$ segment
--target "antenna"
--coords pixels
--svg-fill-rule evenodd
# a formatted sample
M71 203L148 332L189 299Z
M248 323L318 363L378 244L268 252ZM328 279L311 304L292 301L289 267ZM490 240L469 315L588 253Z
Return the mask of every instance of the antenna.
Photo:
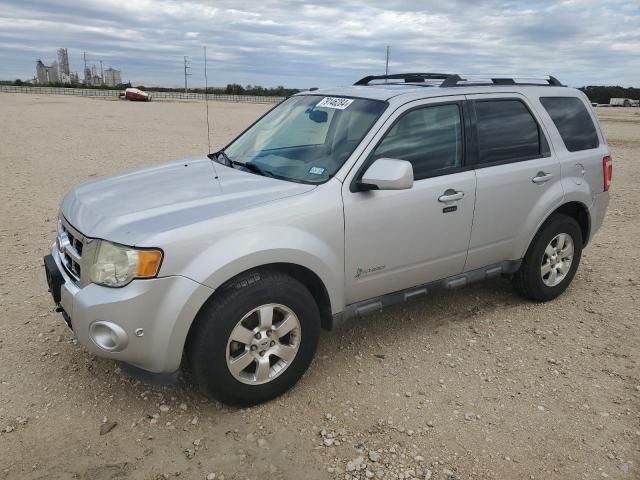
M204 55L204 66L205 88L205 99L206 111L207 131L208 151L209 155L211 153L210 130L209 116L208 99L208 88L207 65L207 47L203 45Z
M193 74L189 73L188 74L188 70L192 67L188 64L187 56L184 56L184 83L185 93L187 93L188 87L187 78Z

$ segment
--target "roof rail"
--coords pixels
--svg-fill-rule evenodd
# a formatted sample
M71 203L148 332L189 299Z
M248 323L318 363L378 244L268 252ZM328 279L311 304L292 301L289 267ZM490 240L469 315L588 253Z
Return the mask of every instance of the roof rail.
M519 82L514 78L491 78L487 81L471 82L457 74L429 73L400 73L402 74L380 75L372 75L364 77L356 82L354 85L361 86L368 86L372 81L379 80L399 80L405 83L425 83L426 80L442 80L440 87L445 88L451 87L474 86L503 85L548 86L565 86L557 78L550 76L541 80L548 83ZM524 79L527 80L535 80L533 79ZM396 84L399 82L391 82Z
M538 80L545 83L530 82L523 81L525 82L518 81L517 78L500 77L496 78L491 78L485 81L470 81L459 77L454 81L445 80L440 86L441 87L472 86L503 85L537 86L565 86L556 78L552 76L538 79L536 78L524 78L524 80Z
M427 80L441 80L445 81L450 79L453 81L462 80L458 75L454 74L432 73L400 73L402 74L379 75L372 75L364 77L356 82L354 85L363 86L369 85L371 81L380 80L400 80L405 83L423 83Z

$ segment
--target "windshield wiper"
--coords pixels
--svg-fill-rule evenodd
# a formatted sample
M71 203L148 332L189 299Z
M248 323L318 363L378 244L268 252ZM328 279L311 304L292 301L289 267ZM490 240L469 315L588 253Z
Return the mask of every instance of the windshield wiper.
M256 164L247 162L245 163L230 159L226 153L222 150L209 155L209 158L216 161L221 164L226 166L233 167L235 165L246 168L246 169L263 176L274 177L276 176L271 172L263 169Z
M246 168L246 169L263 176L274 177L274 174L271 172L263 169L256 164L247 162L245 163L234 160L230 160L231 164ZM224 156L228 159L226 155Z
M227 166L231 166L231 162L232 163L230 159L223 150L218 150L220 151L207 155L210 159L211 159L223 165Z

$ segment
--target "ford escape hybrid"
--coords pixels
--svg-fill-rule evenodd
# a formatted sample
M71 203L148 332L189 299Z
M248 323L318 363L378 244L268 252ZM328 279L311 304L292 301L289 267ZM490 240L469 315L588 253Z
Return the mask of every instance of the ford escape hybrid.
M610 153L590 104L580 91L566 87L553 77L528 83L509 78L474 81L455 75L421 73L366 77L350 87L304 92L285 99L217 153L83 183L69 192L61 202L56 239L44 261L49 287L56 305L82 345L94 353L158 375L173 375L185 361L204 393L228 403L249 404L271 399L289 389L304 373L314 356L321 327L329 328L346 319L426 294L436 287L452 288L490 277L508 276L523 297L536 301L553 300L569 286L579 265L582 251L602 223L608 205L612 168Z

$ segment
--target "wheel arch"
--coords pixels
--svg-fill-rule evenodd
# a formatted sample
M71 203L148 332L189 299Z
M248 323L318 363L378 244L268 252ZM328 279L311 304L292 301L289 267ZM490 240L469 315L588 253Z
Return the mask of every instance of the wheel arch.
M527 244L527 247L523 253L523 257L528 250L536 235L547 221L555 215L559 214L563 214L575 219L580 227L583 238L583 248L588 244L591 228L591 221L588 207L583 203L579 201L569 201L557 207L548 214L539 224L533 233Z
M267 269L277 271L293 277L305 286L310 292L314 298L319 309L323 328L329 329L331 325L332 311L331 299L324 283L320 277L312 270L304 266L292 263L281 262L283 263L273 263L260 266L256 270ZM230 279L231 284L233 279Z
M583 242L583 247L588 244L591 230L591 221L588 207L581 202L575 201L566 203L559 207L550 214L548 218L556 214L563 214L575 219L579 225L581 230Z
M232 288L240 282L251 282L259 280L261 272L270 271L275 271L288 275L302 283L310 292L319 308L321 319L321 326L325 329L330 329L332 325L332 317L331 300L327 289L323 281L317 274L307 267L298 264L283 262L276 262L261 265L248 269L233 276L222 283L199 308L189 327L186 337L184 350L188 349L192 334L195 330L201 313L211 302L215 302L217 297L227 289Z

